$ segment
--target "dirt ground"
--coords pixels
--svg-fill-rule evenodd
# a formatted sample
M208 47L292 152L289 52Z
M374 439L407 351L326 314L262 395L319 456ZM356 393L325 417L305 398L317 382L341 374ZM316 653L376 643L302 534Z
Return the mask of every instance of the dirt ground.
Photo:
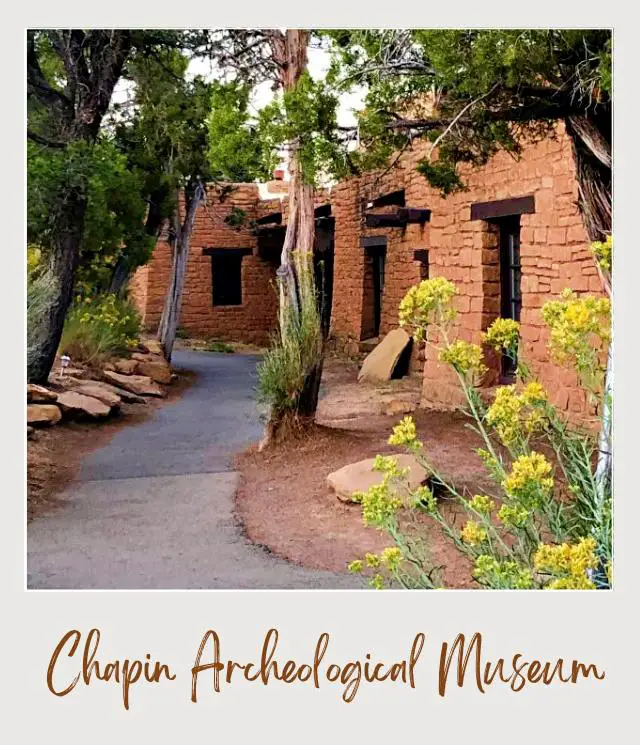
M121 428L144 421L151 416L155 409L179 397L194 380L193 374L184 370L176 369L177 379L167 389L167 397L163 399L147 399L146 405L122 403L120 412L101 423L67 421L49 428L38 428L33 439L27 441L27 521L60 505L60 501L57 496L74 478L85 455L105 444Z
M237 458L237 466L241 474L241 485L237 495L237 512L250 539L267 547L279 556L306 566L344 572L347 563L369 551L378 552L390 543L390 539L375 529L363 525L360 505L342 503L326 487L326 475L348 463L382 454L401 452L387 444L389 432L402 415L388 416L379 413L390 393L397 398L406 398L416 385L416 380L404 379L376 388L356 383L354 365L331 361L328 367L327 388L319 409L318 426L303 439L295 440L260 453L253 447ZM459 487L466 487L474 493L486 485L486 475L474 449L479 446L477 435L466 427L467 420L464 414L419 410L413 413L419 435L432 462ZM442 568L447 587L471 587L470 569L467 562L430 520L425 519L433 561ZM447 504L446 509L452 519L461 522L463 516Z

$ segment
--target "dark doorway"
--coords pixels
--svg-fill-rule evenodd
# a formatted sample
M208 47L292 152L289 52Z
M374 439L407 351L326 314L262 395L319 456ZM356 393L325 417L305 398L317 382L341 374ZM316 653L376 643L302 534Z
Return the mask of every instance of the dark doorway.
M378 337L380 332L385 275L385 267L387 243L386 236L373 236L361 238L361 244L365 251L365 260L362 335L363 339Z
M522 301L521 288L520 233L520 217L517 215L504 218L498 221L500 240L501 317L520 321ZM502 376L506 379L514 379L516 370L517 361L503 354L502 363Z
M322 331L325 337L329 335L332 307L334 267L334 231L335 219L323 216L316 220L314 260L315 281L318 298L318 306L320 314Z

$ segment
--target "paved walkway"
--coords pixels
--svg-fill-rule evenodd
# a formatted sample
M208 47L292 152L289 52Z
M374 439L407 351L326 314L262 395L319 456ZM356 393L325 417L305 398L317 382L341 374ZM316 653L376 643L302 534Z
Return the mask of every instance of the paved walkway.
M32 588L117 589L220 588L228 589L321 588L330 589L363 587L357 577L302 568L278 558L247 541L234 513L234 497L238 476L231 468L232 455L260 437L262 429L254 399L256 356L179 351L174 354L174 366L195 371L197 380L178 401L158 408L151 419L139 425L122 428L107 445L85 458L78 479L66 492L66 504L57 511L34 520L28 527L28 586Z

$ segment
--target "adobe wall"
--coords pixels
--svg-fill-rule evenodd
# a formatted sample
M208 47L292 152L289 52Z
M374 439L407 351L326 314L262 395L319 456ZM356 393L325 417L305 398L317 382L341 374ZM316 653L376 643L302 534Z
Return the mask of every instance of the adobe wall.
M219 188L210 190L208 194L208 205L198 209L193 230L179 325L193 336L266 345L275 328L277 313L277 297L275 287L276 267L255 255L256 239L250 222L258 218L260 201L257 184L236 184L227 194ZM156 246L150 263L137 271L132 283L133 295L142 313L145 329L156 330L159 323L171 273L171 251L164 235ZM242 258L242 304L237 306L214 306L212 284L216 265L210 256L203 253L206 248L236 248L251 249L253 253ZM235 209L242 209L246 214L246 223L236 229L224 221ZM273 206L280 203L276 198Z
M525 357L560 409L582 414L587 408L584 394L579 388L574 374L549 362L547 348L548 334L539 312L542 305L567 287L579 292L600 293L601 288L577 204L577 188L571 145L562 125L557 125L557 136L526 147L520 161L501 151L483 168L462 167L461 174L469 189L443 199L414 168L428 145L407 154L402 161L402 167L375 184L371 176L343 181L335 188L332 203L336 224L334 301L331 327L337 339L352 344L365 337L366 310L362 307L367 280L360 237L372 233L388 234L387 260L381 329L381 335L397 324L398 305L405 292L420 279L420 265L412 259L414 249L429 249L430 276L444 276L458 285L458 337L480 344L481 334L500 313L500 293L497 236L487 221L470 219L471 204L534 194L535 214L521 214L522 309L521 314L522 344L520 354ZM367 199L404 187L406 206L431 209L431 220L423 227L409 224L406 229L366 230L362 227L362 205ZM427 348L424 368L423 405L446 408L462 403L459 388L449 368L438 361L433 350ZM486 385L496 384L497 374L486 379ZM487 358L495 370L498 362Z

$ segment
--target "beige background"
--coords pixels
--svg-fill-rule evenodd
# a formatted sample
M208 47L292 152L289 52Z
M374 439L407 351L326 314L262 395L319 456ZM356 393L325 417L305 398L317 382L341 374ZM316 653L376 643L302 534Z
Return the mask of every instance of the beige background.
M590 4L539 2L527 8L496 3L446 5L447 16L421 3L387 4L376 13L372 2L361 4L365 11L334 1L304 8L287 2L259 6L247 0L234 10L209 3L172 4L111 2L98 8L79 2L50 5L40 2L8 9L24 15L4 25L2 49L6 89L2 118L4 178L4 285L0 298L4 337L2 373L3 536L0 542L3 592L2 725L10 743L184 742L192 738L230 742L336 742L565 743L630 743L634 738L638 684L637 597L638 545L637 430L638 298L639 242L636 229L638 156L634 74L637 48L633 25L621 12L622 3L594 4L600 15L589 15ZM24 57L25 26L120 25L208 26L241 25L250 20L253 26L446 25L616 25L616 231L615 312L616 374L615 468L616 590L598 593L384 592L24 592L24 454L23 353L24 323L20 323L24 299L23 215L24 153L24 70L16 63ZM200 678L200 703L190 704L190 669L204 630L214 627L222 637L222 654L243 661L256 658L265 631L273 625L281 631L281 656L310 660L318 633L329 631L332 639L325 661L362 658L367 651L384 660L405 655L417 631L429 634L418 668L416 690L389 683L361 686L354 704L343 704L339 686L325 684L318 692L307 685L250 685L239 682L217 694L206 693L206 675ZM532 686L517 694L496 685L483 696L471 684L440 699L436 687L437 663L441 642L481 630L488 659L520 652L528 659L576 658L596 664L608 674L605 682L582 681L576 685ZM100 659L153 656L171 665L179 678L172 683L133 688L129 713L122 708L119 686L98 682L59 700L46 690L46 665L57 641L70 627L86 631L95 626L103 630Z

